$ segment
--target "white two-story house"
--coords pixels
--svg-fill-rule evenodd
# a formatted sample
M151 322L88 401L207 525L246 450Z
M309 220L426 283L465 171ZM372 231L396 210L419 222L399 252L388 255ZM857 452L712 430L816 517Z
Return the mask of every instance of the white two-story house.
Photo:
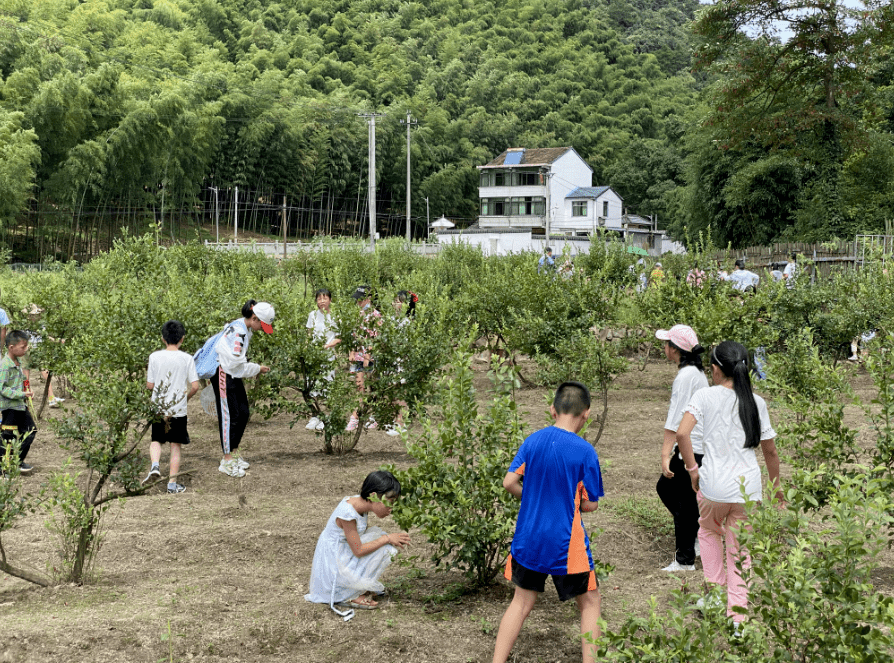
M482 229L526 229L536 235L545 233L548 225L551 234L568 234L582 236L592 233L598 228L622 230L623 199L609 187L592 187L592 169L572 147L531 149L510 148L486 165L478 167L480 172L479 195L480 202L478 227Z
M565 195L580 187L589 186L592 180L592 169L572 147L530 149L510 148L486 165L477 167L480 171L479 194L480 203L478 226L484 228L529 229L536 234L545 232L548 214L552 233L559 230L555 225L556 218L564 216Z

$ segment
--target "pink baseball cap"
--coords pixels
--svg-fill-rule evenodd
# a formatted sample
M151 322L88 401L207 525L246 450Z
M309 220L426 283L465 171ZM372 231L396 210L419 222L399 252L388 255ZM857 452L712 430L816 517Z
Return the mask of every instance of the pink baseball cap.
M697 336L693 329L686 325L674 325L670 330L658 330L655 335L659 340L669 341L682 350L686 352L691 352L693 348L699 344Z

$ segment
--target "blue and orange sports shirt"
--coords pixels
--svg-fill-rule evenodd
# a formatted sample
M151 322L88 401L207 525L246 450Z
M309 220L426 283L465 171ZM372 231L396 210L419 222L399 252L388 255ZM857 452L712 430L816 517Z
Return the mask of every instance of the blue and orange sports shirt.
M582 523L580 511L581 498L596 501L604 495L599 461L595 449L585 440L573 433L552 426L531 435L524 441L508 470L524 477L521 505L511 549L512 557L528 569L554 575L566 575L588 572L593 568L587 535Z

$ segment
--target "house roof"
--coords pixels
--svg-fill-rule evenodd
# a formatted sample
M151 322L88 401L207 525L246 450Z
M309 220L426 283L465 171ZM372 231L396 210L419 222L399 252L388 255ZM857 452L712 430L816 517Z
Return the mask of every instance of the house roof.
M608 191L612 190L610 186L599 186L597 187L579 187L567 194L565 199L579 198L596 199ZM615 192L622 201L624 199Z
M478 166L479 169L490 168L520 166L545 166L553 163L570 151L576 152L573 147L539 148L532 149L520 148L509 148L492 161L483 166Z
M634 214L628 214L624 216L624 221L629 224L632 224L644 226L651 228L652 224L652 220L649 218Z

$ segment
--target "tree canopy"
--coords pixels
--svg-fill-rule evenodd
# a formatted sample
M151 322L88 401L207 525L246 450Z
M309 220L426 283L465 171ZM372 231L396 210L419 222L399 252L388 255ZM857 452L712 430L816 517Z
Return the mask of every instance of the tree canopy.
M694 0L509 0L405 2L386 0L196 0L0 0L0 152L3 156L0 215L6 242L30 232L45 253L62 258L91 256L124 226L141 232L150 221L174 236L191 223L232 218L238 204L250 229L281 233L281 206L287 202L291 234L367 233L367 133L361 113L377 112L377 216L386 235L403 228L406 171L405 130L399 121L413 115L412 162L414 235L422 236L426 212L472 221L477 214L477 167L509 147L573 146L594 169L594 185L613 185L631 211L657 215L677 235L712 224L721 242L880 227L892 200L890 6L878 4L863 14L791 4L725 0L700 9ZM787 41L772 33L770 19L786 15L798 31ZM696 51L688 25L695 14Z

